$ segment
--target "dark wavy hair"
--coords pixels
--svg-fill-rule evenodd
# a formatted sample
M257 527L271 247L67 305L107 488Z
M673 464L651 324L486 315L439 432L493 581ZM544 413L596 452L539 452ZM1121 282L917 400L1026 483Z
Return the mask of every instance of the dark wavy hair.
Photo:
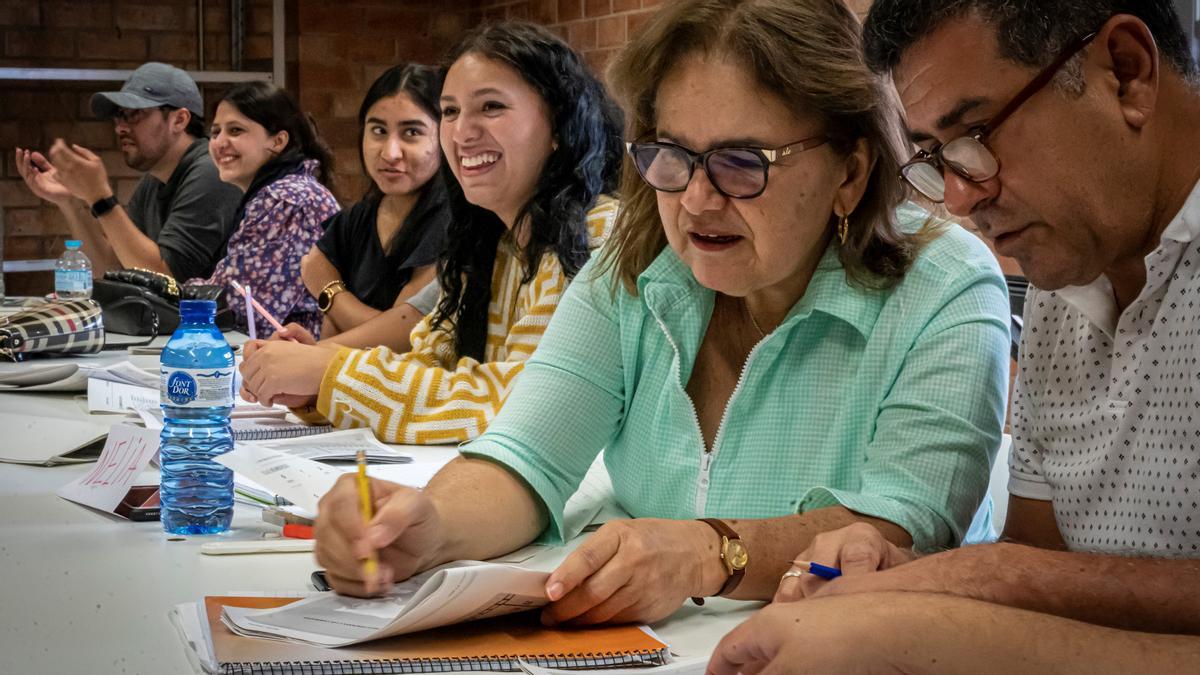
M551 129L557 145L543 166L530 200L518 211L516 223L528 219L529 239L520 252L525 265L524 283L533 279L544 253L556 255L567 277L573 277L588 259L587 213L604 189L614 187L621 165L623 116L600 83L574 51L558 37L541 26L524 22L502 22L473 29L448 53L446 68L465 55L475 54L509 65L541 96L550 112ZM452 218L448 234L448 248L439 262L439 279L443 293L433 320L434 327L446 323L453 328L457 355L482 360L486 343L491 284L498 243L507 230L497 214L468 202L458 182L451 177L446 182Z
M362 153L362 140L366 134L366 120L369 109L380 100L404 93L436 123L440 122L441 112L439 101L442 73L440 69L432 66L414 63L407 63L393 66L384 71L372 84L365 95L358 111L359 133L359 153L360 163L366 173L365 158ZM373 181L364 196L364 200L380 201L384 195ZM439 180L436 175L430 180Z
M261 125L272 135L285 130L288 134L288 143L280 153L280 157L301 157L319 161L316 177L326 187L332 188L333 174L333 159L331 151L319 134L311 117L302 112L292 96L285 90L265 81L252 81L235 85L220 100L230 103L243 115Z
M1192 82L1199 80L1196 65L1190 52L1186 34L1171 0L976 0L877 0L873 5L864 26L864 45L868 65L877 72L884 73L894 69L907 49L948 21L976 12L994 29L1002 56L1016 63L1032 68L1046 67L1070 41L1099 27L1115 14L1133 15L1147 25L1167 65Z

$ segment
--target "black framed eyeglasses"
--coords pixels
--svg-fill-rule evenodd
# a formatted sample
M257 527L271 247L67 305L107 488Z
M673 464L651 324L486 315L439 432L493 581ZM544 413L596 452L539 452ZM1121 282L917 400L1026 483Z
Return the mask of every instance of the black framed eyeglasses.
M128 126L133 126L140 122L152 110L157 110L169 112L175 108L166 105L143 108L132 109L124 108L117 108L111 116L113 123L123 123Z
M769 167L786 157L818 147L828 142L827 136L820 135L793 142L776 148L722 147L698 153L674 143L664 142L625 143L640 175L653 189L664 192L681 192L686 190L697 165L702 165L713 187L724 196L737 199L751 199L763 194L767 184Z
M1054 61L1035 77L988 122L965 135L951 140L931 151L920 151L899 169L902 179L924 196L937 203L945 202L945 168L970 181L980 183L995 177L1000 172L1000 162L987 144L988 137L1023 104L1046 86L1066 63L1089 44L1099 32L1093 32L1073 40Z

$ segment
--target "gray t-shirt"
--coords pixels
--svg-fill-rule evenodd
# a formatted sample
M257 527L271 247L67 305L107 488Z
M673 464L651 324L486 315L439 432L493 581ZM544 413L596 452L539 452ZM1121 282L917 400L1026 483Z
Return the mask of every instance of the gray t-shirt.
M226 244L237 225L234 214L242 195L241 191L231 184L222 182L208 152L208 139L201 138L195 140L184 153L168 181L164 183L148 173L143 177L126 208L133 223L159 246L160 253L175 279L181 282L193 278L210 276L216 264L224 255Z
M405 303L410 305L417 309L425 316L427 316L435 311L440 294L440 285L436 279L422 289L407 299Z

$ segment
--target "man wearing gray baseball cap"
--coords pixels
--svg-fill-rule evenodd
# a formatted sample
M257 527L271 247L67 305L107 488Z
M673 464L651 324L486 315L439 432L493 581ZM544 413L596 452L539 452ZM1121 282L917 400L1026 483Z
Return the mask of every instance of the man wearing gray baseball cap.
M57 138L47 155L18 148L15 157L19 172L36 195L57 205L64 214L73 238L81 239L98 275L108 268L139 267L165 273L181 281L210 275L236 225L233 216L241 196L239 189L221 181L209 155L203 119L203 100L196 84L186 72L166 64L153 62L139 66L119 91L95 93L90 102L94 115L112 120L125 163L133 169L146 172L127 205L118 204L101 158L86 148Z

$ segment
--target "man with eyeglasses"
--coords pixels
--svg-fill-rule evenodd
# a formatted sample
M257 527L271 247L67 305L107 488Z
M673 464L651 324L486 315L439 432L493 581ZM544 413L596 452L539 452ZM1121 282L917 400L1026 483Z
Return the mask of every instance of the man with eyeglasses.
M127 205L119 205L102 160L90 150L57 138L46 156L30 150L16 149L16 164L27 185L38 196L55 204L64 215L73 238L81 240L98 276L108 269L138 267L170 275L181 281L210 275L236 225L233 215L242 194L235 186L221 182L207 149L202 100L197 84L183 70L152 61L137 68L119 92L95 93L90 102L97 117L112 119L126 165L145 174Z
M828 583L799 570L786 576L775 599L807 601L774 605L727 636L715 654L710 673L822 667L960 672L983 663L1005 670L1200 672L1200 640L1163 634L1200 635L1200 152L1200 79L1171 0L876 0L865 25L865 47L871 68L894 78L917 151L901 175L917 192L976 224L1000 254L1017 259L1029 280L1012 424L1008 514L1002 543L968 547L915 559L867 529L853 526L820 536L798 558L842 567L843 578Z

